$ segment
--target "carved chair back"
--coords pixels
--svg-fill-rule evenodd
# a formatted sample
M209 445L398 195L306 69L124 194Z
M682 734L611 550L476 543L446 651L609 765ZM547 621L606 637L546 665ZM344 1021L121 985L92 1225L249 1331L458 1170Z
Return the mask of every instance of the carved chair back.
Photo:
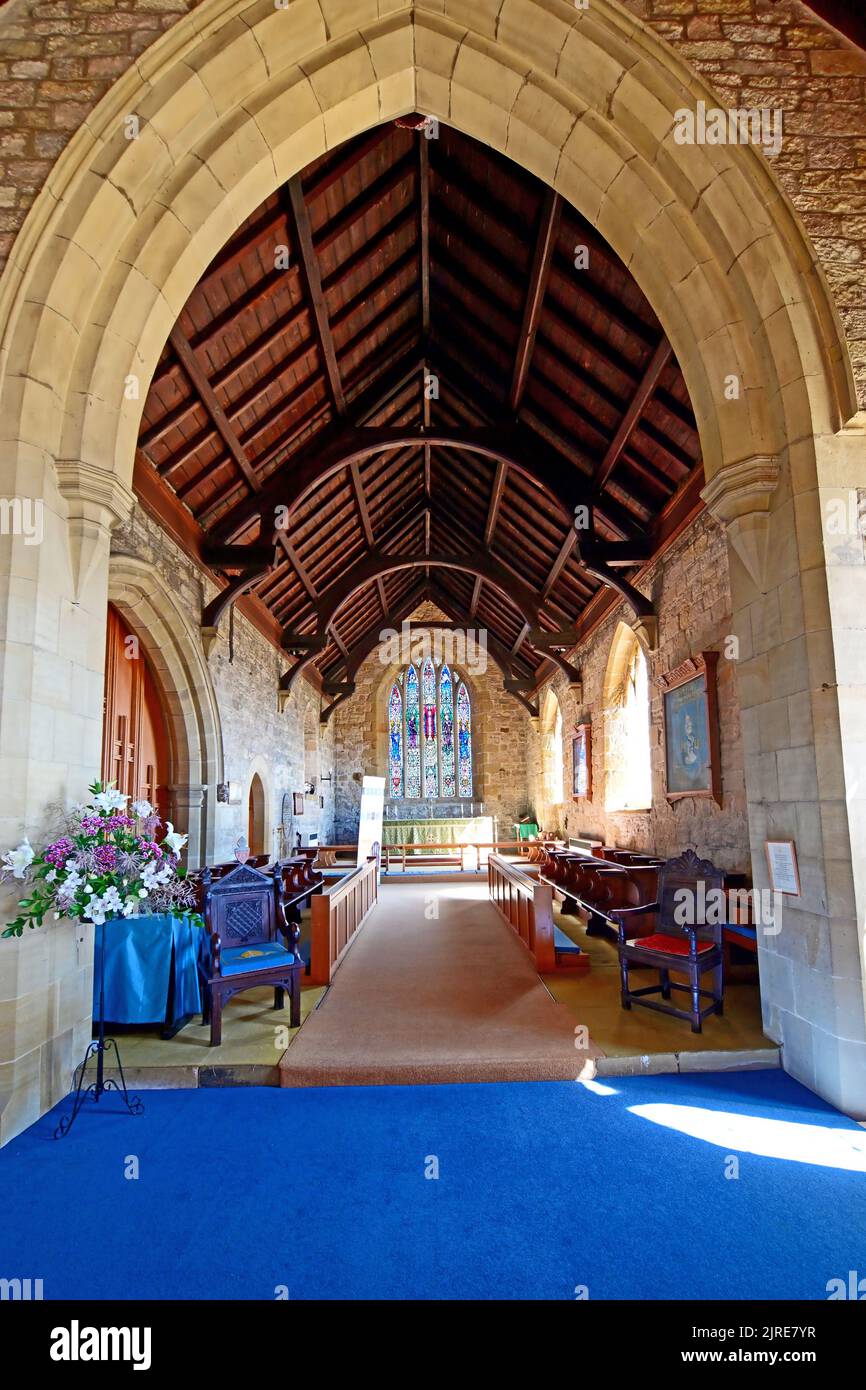
M715 924L716 913L709 913L711 921L707 922L708 908L714 901L709 895L713 889L724 889L724 873L709 861L700 859L693 849L688 849L681 855L665 862L659 870L658 893L658 930L668 934L686 936L685 923L695 926L698 939L718 941L721 937L721 923Z
M281 889L281 877L278 865L270 874L243 863L214 880L208 868L204 870L202 876L204 918L208 932L219 934L222 949L274 941L277 935Z

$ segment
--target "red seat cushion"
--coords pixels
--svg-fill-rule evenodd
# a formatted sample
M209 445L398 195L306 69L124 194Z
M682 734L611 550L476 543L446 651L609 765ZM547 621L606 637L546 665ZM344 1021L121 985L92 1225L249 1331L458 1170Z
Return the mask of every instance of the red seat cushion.
M686 957L689 953L690 943L688 938L675 936L660 933L650 936L631 940L626 943L630 946L637 946L667 954ZM713 942L698 941L697 945L698 953L712 949Z

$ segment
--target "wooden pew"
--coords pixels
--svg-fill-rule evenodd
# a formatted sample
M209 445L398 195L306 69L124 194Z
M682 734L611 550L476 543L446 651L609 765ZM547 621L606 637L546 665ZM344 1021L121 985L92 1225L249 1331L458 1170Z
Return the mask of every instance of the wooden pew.
M376 856L370 856L365 864L353 870L341 879L313 897L312 904L310 982L314 984L329 984L336 970L378 898L379 865Z
M549 973L558 968L589 970L589 957L554 922L552 912L553 892L550 886L497 854L491 854L487 860L488 888L491 899L532 956L538 973Z

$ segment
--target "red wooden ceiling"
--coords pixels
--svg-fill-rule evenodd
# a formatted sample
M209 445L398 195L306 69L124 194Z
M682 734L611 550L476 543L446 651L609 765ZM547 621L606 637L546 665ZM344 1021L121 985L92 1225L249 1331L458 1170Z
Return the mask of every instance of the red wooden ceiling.
M670 520L696 504L701 477L698 436L681 373L648 302L623 264L585 220L522 168L444 125L432 140L421 130L384 125L325 156L264 202L217 255L189 298L161 357L142 413L139 468L156 470L159 489L174 492L203 536L243 544L261 535L254 499L263 493L272 503L300 456L308 458L347 425L462 431L497 425L510 430L527 458L542 455L595 492L596 533L603 540L644 540L651 553L671 530ZM484 548L542 598L550 626L580 625L607 596L577 558L567 517L548 493L514 468L475 452L417 441L343 467L320 483L292 510L270 573L256 584L256 594L284 630L309 635L329 587L372 550L416 556ZM486 628L512 655L513 674L535 681L548 669L516 607L491 584L461 570L417 567L372 579L340 609L316 665L325 681L345 678L348 656L423 590L455 620ZM439 391L425 391L425 370L434 375ZM577 268L581 246L588 249L588 267Z

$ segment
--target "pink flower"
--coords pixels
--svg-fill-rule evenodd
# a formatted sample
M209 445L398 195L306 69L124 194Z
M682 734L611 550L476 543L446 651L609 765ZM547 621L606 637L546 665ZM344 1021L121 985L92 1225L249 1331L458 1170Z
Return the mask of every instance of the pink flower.
M74 844L69 838L63 837L46 848L43 856L46 861L56 868L63 868L66 861L74 851Z
M112 871L116 866L116 849L111 845L98 845L93 852L93 859L99 871L104 873Z

